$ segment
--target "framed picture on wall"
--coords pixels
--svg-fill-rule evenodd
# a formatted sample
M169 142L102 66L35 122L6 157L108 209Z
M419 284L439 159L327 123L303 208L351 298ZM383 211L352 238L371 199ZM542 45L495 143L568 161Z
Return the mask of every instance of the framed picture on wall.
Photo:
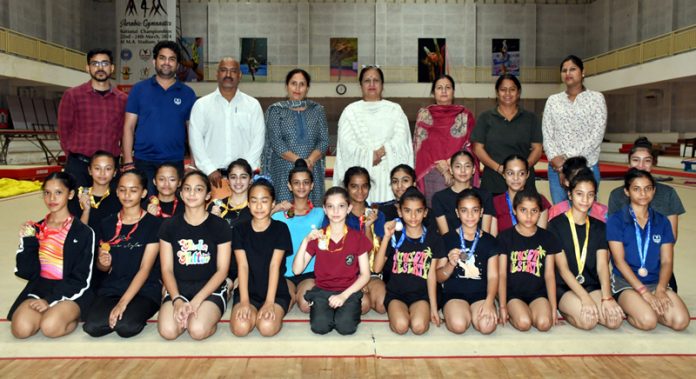
M431 83L438 77L447 73L446 68L446 38L418 38L418 83Z
M340 82L346 78L353 78L357 76L358 68L358 38L330 38L330 81Z
M266 79L268 71L267 62L267 38L250 38L246 37L240 39L241 49L240 65L243 76L244 75L250 76L252 81L262 78L264 80Z
M508 73L516 76L520 75L520 39L492 39L492 76L499 76Z

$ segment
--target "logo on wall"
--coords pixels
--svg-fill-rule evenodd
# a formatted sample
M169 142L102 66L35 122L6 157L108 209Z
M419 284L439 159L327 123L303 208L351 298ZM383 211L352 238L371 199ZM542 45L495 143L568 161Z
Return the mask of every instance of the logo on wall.
M152 0L151 3L152 7L148 7L148 0L142 0L141 2L140 9L143 11L142 16L145 17L149 16L167 14L167 12L161 0ZM125 10L125 16L131 16L138 15L138 8L135 3L135 0L128 0Z
M129 80L131 74L131 70L129 66L125 66L125 64L122 68L121 72L123 80Z
M132 59L132 52L130 49L124 48L126 49L121 50L120 55L121 59L124 61L128 61Z
M148 61L151 57L151 49L147 48L145 48L139 50L139 55L140 59L144 61Z
M148 78L150 75L150 69L149 67L145 67L140 70L140 79L142 80Z

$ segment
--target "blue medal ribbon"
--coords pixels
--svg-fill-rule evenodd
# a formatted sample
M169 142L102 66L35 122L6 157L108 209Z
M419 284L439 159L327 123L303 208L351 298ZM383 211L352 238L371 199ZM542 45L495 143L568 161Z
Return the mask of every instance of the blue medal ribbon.
M480 229L477 229L473 242L470 249L468 250L467 255L472 254L470 255L474 255L475 253L476 248L480 238L481 232L480 234ZM466 250L465 241L462 227L460 227L459 232L460 243L461 249L462 251Z
M391 237L391 244L394 249L397 250L399 249L407 238L411 241L413 242L413 240L407 237L406 234L405 225L404 228L401 233L398 243L394 233ZM423 244L426 237L427 232L427 228L426 227L422 225L422 234L419 240L420 243ZM395 221L400 222L401 222L401 218L396 218Z
M517 220L515 215L514 215L512 202L509 195L509 191L506 191L505 194L506 201L508 206L509 213L512 221L512 225L514 226L517 224Z
M629 212L634 222L637 247L640 261L641 265L640 269L645 269L645 267L647 256L650 239L651 229L651 222L649 212L648 215L648 220L646 226L646 237L644 242L641 234L641 229L636 216L632 208L629 205Z

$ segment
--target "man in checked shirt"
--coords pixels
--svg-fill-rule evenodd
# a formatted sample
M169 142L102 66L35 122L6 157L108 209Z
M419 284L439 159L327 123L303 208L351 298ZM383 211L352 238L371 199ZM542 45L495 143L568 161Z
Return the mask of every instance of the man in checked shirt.
M61 148L65 152L67 159L64 170L75 177L78 186L87 187L91 186L92 182L88 169L90 158L95 152L101 150L109 152L117 157L121 154L120 143L123 133L123 125L127 95L111 84L109 80L114 69L112 51L105 49L93 49L88 52L86 70L91 77L89 81L76 87L69 89L64 93L59 106L58 115L58 132Z

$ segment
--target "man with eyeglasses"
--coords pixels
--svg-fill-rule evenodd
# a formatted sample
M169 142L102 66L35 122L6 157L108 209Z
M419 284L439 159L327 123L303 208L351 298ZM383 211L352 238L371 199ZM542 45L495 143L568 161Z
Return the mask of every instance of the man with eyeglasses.
M176 79L177 69L181 60L181 49L175 41L159 41L153 49L153 63L157 74L134 85L129 93L123 130L122 148L124 169L135 167L143 171L148 178L148 194L157 194L153 181L157 167L165 163L172 164L183 174L183 163L186 145L186 130L192 106L196 99L195 91Z
M216 189L222 189L225 184L226 170L229 163L238 158L245 158L254 169L260 168L260 160L264 145L265 127L263 111L258 100L242 92L238 88L242 75L239 62L231 57L224 57L219 63L217 71L218 88L213 92L198 99L192 108L189 133L189 143L196 166L209 177L216 193L214 197L219 197Z
M110 77L114 70L112 51L105 49L93 49L88 52L86 70L90 76L90 80L83 84L67 90L63 95L58 110L58 133L61 147L67 158L64 169L76 178L78 186L87 187L91 186L92 180L88 172L90 157L96 152L101 150L110 152L116 156L120 156L120 143L123 132L123 124L127 95L111 84Z

